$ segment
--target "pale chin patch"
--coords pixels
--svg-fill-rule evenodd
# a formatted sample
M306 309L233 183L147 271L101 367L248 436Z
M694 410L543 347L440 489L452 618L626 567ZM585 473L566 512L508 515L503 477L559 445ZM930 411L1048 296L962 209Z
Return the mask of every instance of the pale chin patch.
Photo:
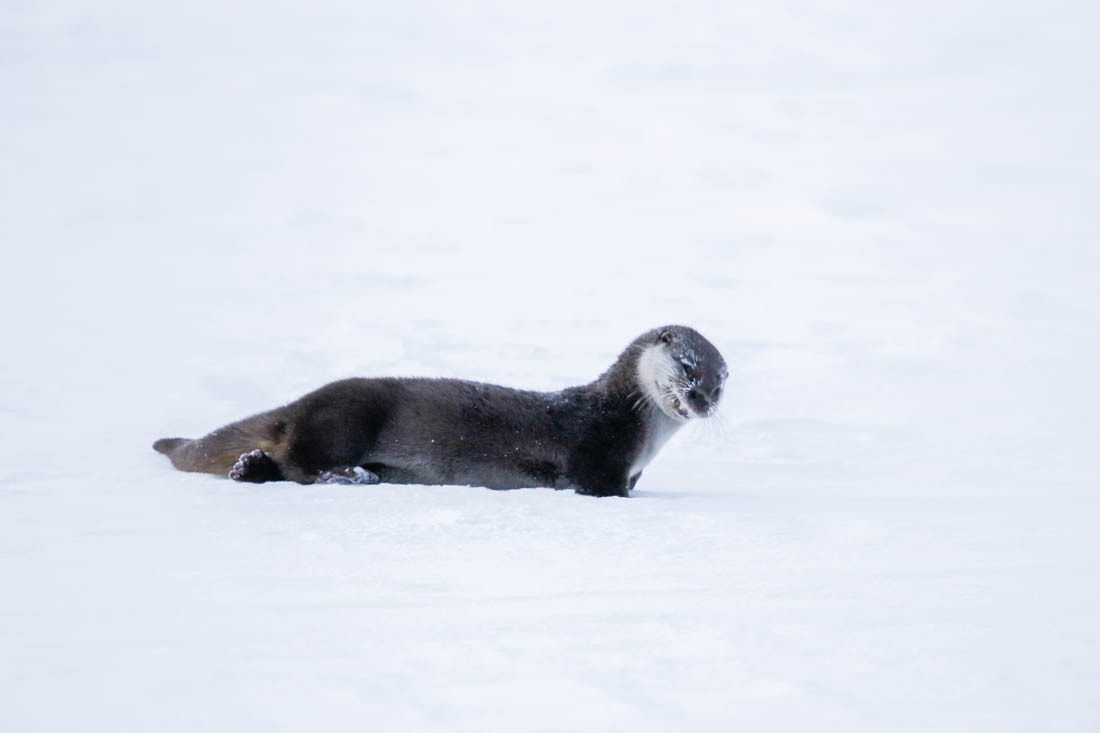
M647 401L656 406L667 416L678 421L689 421L693 415L675 385L674 373L677 367L662 346L652 345L644 350L638 360L637 371L638 382L645 395Z

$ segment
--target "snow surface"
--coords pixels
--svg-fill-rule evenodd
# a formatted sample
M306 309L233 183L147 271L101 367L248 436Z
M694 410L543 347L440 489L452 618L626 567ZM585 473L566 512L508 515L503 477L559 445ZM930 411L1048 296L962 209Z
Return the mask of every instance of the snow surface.
M0 730L46 730L574 730L1094 731L1100 729L1100 216L1099 12L1091 2L600 3L71 2L7 0L0 18L0 336ZM242 485L173 471L149 446L159 436L194 436L347 375L449 375L548 390L592 379L642 330L672 321L694 325L721 348L732 370L720 418L680 432L648 468L633 498L601 500L548 490L497 492L467 487Z

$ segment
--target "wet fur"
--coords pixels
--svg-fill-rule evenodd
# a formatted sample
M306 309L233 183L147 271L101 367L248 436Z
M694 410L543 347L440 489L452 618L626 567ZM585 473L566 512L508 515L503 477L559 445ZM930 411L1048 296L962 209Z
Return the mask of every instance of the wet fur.
M680 424L656 405L652 389L637 382L638 360L644 349L660 344L671 333L698 353L702 348L714 369L726 370L720 355L699 333L685 327L672 326L647 332L633 342L605 374L591 384L549 393L518 390L500 386L452 379L396 378L357 378L334 382L284 406L229 424L199 439L167 438L153 444L180 470L226 475L238 464L236 479L248 481L287 480L313 484L326 471L361 466L385 483L467 484L499 489L530 487L570 488L593 495L626 495L659 445L650 445L651 439L664 441ZM241 478L238 461L257 448L270 460L252 461Z

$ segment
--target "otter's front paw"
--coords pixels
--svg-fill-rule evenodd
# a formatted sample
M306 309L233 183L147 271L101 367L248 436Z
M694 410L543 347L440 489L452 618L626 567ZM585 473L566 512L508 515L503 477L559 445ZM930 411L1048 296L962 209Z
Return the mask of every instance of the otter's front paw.
M319 474L316 483L329 484L377 484L381 482L379 476L359 466L356 466L325 471Z

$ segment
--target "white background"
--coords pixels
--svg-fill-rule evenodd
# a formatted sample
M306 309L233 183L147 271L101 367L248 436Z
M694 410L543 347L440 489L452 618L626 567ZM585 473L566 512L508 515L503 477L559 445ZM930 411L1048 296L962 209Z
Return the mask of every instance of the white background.
M1100 100L1093 2L600 3L68 2L6 0L0 19L0 720L3 730L823 730L1094 731L1100 726L1100 397ZM496 492L471 487L246 485L176 472L148 446L159 436L195 436L346 375L438 375L548 390L592 380L638 332L674 321L694 325L724 352L732 373L720 417L681 432L649 467L632 498L600 500L547 490Z

